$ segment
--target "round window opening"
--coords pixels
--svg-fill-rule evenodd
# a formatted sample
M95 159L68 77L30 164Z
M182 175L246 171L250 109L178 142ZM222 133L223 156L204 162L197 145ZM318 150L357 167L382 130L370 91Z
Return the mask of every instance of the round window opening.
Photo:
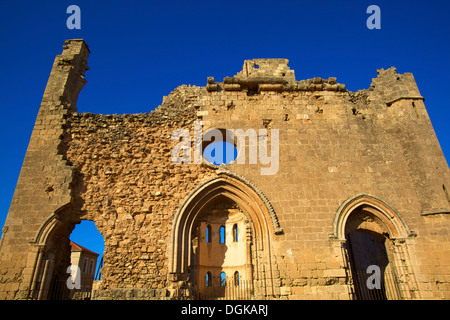
M215 165L228 164L236 160L238 154L237 149L233 144L226 142L213 142L206 146L203 152L203 157L211 163Z

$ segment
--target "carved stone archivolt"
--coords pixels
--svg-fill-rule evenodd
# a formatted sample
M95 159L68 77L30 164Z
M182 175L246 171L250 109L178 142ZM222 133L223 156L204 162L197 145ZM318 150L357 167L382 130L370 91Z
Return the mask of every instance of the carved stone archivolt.
M220 219L219 212L224 213L227 219L232 219L234 215L240 221L244 218L244 237L242 241L249 245L246 250L250 250L246 255L249 259L245 265L253 280L265 280L258 278L265 277L268 285L264 288L265 292L261 295L272 294L273 286L269 284L273 281L270 261L271 239L274 235L282 232L273 208L260 190L255 187L252 183L243 177L228 171L221 170L217 172L217 176L202 183L191 192L184 200L174 218L171 240L168 246L169 260L169 281L175 281L186 280L192 278L192 270L197 270L199 242L203 240L198 237L198 228L204 228L208 220L212 224L218 222L213 219ZM215 203L219 203L220 207L214 206ZM254 256L250 251L257 252ZM252 260L252 255L257 258Z

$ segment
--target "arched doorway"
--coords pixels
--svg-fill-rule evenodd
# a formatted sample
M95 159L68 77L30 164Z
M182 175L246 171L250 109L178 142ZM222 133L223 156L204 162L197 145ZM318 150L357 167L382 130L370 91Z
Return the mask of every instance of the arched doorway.
M62 207L61 209L49 216L41 226L31 243L35 249L35 255L31 271L32 272L29 290L28 298L36 300L60 300L67 299L70 294L69 288L61 284L68 278L67 269L70 265L70 234L75 226L75 222L71 221L65 213L67 209Z
M221 283L225 273L225 284L232 284L235 271L239 276L239 284L243 284L245 280L252 289L247 291L257 298L264 298L276 295L277 291L274 287L274 274L271 262L271 252L273 237L282 232L273 209L262 192L249 181L243 177L228 171L220 170L215 177L201 184L190 193L183 202L174 218L171 240L168 247L169 255L169 279L172 283L171 294L172 298L181 298L180 287L189 287L190 297L202 298L202 293L206 292L208 284Z
M31 267L31 280L29 284L29 291L28 298L35 300L62 300L73 299L76 287L72 287L68 282L73 274L72 262L71 259L73 246L71 242L70 235L74 229L82 220L69 212L69 208L62 208L57 212L49 216L40 228L31 243L35 247L35 252ZM95 275L95 267L88 258L86 269L79 272L88 273L93 276ZM76 299L90 297L90 291L89 294L77 295ZM83 269L84 258L81 262L81 269ZM81 285L86 286L86 284L81 280Z
M415 278L410 265L408 250L408 242L415 237L415 233L410 231L403 219L391 206L379 198L365 194L360 194L349 199L341 205L337 213L334 224L334 234L330 237L341 244L342 249L344 266L348 271L351 298L361 300L390 300L412 298Z
M98 230L94 222L89 220L82 220L80 224L77 224L70 235L71 251L71 267L76 272L72 272L72 282L80 285L77 287L73 286L70 297L73 299L91 299L93 291L97 289L100 283L104 248L105 246L103 237Z

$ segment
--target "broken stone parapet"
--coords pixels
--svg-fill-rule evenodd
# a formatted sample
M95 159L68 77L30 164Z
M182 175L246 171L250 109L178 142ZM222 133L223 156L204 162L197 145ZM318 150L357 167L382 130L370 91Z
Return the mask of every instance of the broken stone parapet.
M255 59L253 60L245 60L243 70L233 77L225 77L222 83L215 83L213 77L208 77L207 82L207 89L209 92L218 91L246 91L250 93L257 93L263 91L273 91L277 92L290 91L346 91L344 84L340 84L336 82L336 78L332 77L325 79L318 77L310 79L298 81L295 80L294 70L291 70L287 65L288 59Z

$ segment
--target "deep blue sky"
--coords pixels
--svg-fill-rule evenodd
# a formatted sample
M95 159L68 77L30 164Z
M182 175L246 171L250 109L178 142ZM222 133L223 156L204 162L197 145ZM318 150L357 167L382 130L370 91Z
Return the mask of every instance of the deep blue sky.
M87 84L81 93L77 104L79 112L115 114L148 112L162 103L162 97L181 84L205 85L208 76L213 76L219 81L240 71L245 59L260 58L288 58L298 80L319 76L326 78L334 76L351 91L368 88L378 69L396 66L399 73L413 72L446 158L450 159L450 101L448 97L450 90L450 25L449 21L450 1L443 0L413 1L338 0L304 1L242 1L34 1L0 0L0 105L2 117L0 117L0 165L3 169L0 185L0 226L4 224L45 87L55 55L60 54L65 39L84 38L91 50L89 61L90 70L86 72ZM67 7L76 3L81 9L81 30L70 30L66 27ZM369 30L366 26L367 6L377 4L381 10L381 30ZM79 243L95 251L97 247L84 243L82 231Z

